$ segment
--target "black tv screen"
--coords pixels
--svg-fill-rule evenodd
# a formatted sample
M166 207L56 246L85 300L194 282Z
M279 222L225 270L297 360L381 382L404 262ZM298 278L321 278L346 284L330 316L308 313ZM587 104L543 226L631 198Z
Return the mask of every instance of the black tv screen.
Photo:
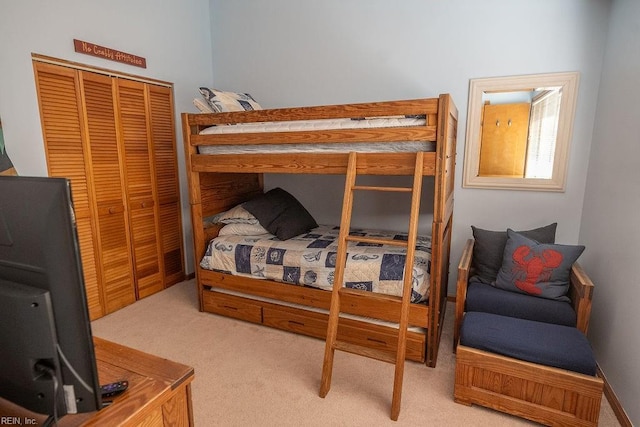
M57 418L69 413L97 411L102 407L95 356L69 181L59 178L0 176L0 308L0 345L1 350L0 375L0 396L29 410Z

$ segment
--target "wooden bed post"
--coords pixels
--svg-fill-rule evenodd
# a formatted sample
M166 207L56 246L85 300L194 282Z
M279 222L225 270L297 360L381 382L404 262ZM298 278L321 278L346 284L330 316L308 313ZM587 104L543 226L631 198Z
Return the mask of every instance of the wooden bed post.
M192 143L192 135L197 135L201 126L190 124L188 113L182 113L183 134L185 150L185 161L187 168L191 219L193 234L193 245L196 264L204 255L207 244L211 239L217 236L220 226L213 225L206 227L203 222L204 218L224 211L263 192L263 173L223 173L198 171L194 159L198 154L197 146ZM198 288L200 310L205 311L203 300L204 282L200 276L202 272L198 265L194 266Z
M457 109L450 96L446 94L439 97L438 108L438 127L437 131L433 222L432 229L432 251L431 282L429 297L429 322L426 364L431 367L435 367L437 359L439 341L445 312L448 283L451 232L453 219L453 197L454 189L457 119Z
M191 144L191 135L193 131L189 123L187 113L182 113L183 142L185 150L185 158L188 186L190 209L190 217L192 226L193 240L193 248L196 259L201 255L201 242L204 238L203 233L203 228L198 223L202 217L199 174L193 171L193 167L191 163L192 155L197 154L197 148ZM199 307L200 311L204 311L201 286L198 286ZM194 266L196 279L196 283L200 284L199 273L199 269L197 265Z

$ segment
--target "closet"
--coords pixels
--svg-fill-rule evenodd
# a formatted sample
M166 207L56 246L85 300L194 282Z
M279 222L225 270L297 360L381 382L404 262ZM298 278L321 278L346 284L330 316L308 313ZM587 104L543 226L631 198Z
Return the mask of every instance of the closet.
M172 87L168 83L134 79L126 75L113 75L103 70L94 70L46 61L34 55L33 62L49 176L70 178L90 315L92 320L119 309L184 279L184 262L177 161L176 155Z

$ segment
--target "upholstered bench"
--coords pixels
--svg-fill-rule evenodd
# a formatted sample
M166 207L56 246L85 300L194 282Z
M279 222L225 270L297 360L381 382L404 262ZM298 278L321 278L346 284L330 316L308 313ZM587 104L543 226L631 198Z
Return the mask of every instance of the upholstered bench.
M460 334L460 344L469 347L538 364L572 371L592 376L596 375L596 362L590 345L583 333L574 327L534 321L480 312L468 312L463 321Z
M526 415L526 417L545 424L580 425L597 425L603 387L603 381L596 376L596 362L590 345L583 333L574 327L534 321L481 312L467 312L463 319L457 352L455 400L460 403L470 404L485 400L485 406L508 409L510 413Z

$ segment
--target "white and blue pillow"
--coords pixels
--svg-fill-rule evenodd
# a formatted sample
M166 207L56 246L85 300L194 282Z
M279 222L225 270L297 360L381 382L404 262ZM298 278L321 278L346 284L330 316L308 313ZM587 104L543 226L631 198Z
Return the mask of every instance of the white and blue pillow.
M225 91L221 91L216 89L204 87L200 87L199 90L204 99L214 112L229 112L242 111L261 110L262 108L253 98L249 93L240 93Z

